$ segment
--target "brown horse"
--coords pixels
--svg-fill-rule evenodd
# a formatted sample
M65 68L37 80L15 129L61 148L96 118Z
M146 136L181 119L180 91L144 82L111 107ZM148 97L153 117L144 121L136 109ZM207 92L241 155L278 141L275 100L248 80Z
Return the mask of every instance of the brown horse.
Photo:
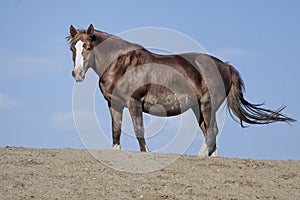
M136 44L130 43L120 38L94 29L93 25L89 26L87 30L76 30L71 24L70 29L70 36L67 37L70 42L73 55L74 68L72 74L77 82L82 82L88 69L92 68L99 76L99 86L108 104L112 120L113 150L119 150L123 109L127 107L131 116L135 132L141 151L148 151L144 136L144 130L142 114L143 112L158 116L171 116L178 115L188 110L192 109L204 134L205 142L200 151L198 156L204 156L208 150L208 156L217 156L216 141L218 130L215 114L218 108L227 97L227 103L231 116L235 115L243 128L243 122L250 124L267 124L279 121L290 122L296 121L279 113L286 107L282 107L275 111L261 108L261 104L252 104L245 100L243 96L244 84L238 72L230 65L212 56L199 53L189 53L174 55L157 55Z

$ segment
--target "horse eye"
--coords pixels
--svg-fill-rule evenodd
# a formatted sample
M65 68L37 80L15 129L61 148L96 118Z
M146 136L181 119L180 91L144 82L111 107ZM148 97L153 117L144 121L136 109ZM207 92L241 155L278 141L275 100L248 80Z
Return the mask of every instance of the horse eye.
M91 45L89 44L84 43L83 48L87 50L92 50Z

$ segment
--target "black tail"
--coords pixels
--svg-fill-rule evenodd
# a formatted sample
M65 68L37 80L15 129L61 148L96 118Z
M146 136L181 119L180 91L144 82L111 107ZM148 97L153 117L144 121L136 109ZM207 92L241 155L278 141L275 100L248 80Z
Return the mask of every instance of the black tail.
M274 111L260 107L264 104L252 104L243 98L244 84L238 72L231 66L232 83L231 88L229 92L227 102L228 100L228 106L230 115L234 118L233 113L239 119L240 125L244 128L243 122L250 124L267 124L276 122L280 121L290 123L288 122L293 122L297 120L290 118L285 116L280 113L286 106L281 106L278 110Z

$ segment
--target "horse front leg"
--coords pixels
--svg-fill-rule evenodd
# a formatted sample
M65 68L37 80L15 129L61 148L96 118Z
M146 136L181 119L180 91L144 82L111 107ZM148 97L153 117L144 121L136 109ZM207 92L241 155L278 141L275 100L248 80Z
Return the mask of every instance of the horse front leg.
M117 110L110 106L109 105L110 115L111 113L112 125L112 134L113 144L112 149L115 150L120 150L121 148L120 143L121 129L122 123L122 119L123 107L121 110Z
M141 102L133 98L131 98L129 102L129 106L128 107L132 120L134 128L135 133L140 147L140 151L144 152L148 152L148 150L144 137L144 130L142 114L142 106Z

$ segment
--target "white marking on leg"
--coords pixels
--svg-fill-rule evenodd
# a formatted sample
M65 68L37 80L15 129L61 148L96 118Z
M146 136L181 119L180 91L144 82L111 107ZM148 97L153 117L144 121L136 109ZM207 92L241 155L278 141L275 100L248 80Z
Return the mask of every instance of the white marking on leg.
M145 151L148 152L149 152L149 150L146 144L145 147Z
M211 155L211 157L218 157L218 153L217 148Z
M115 144L115 146L114 144L112 150L121 150L121 148L119 144Z
M198 153L198 156L201 157L205 157L208 150L208 149L207 145L204 141Z
M83 49L83 45L84 43L81 40L77 41L77 42L75 46L76 52L75 56L76 54L75 61L75 69L79 68L83 69L83 64L84 62L82 53Z

